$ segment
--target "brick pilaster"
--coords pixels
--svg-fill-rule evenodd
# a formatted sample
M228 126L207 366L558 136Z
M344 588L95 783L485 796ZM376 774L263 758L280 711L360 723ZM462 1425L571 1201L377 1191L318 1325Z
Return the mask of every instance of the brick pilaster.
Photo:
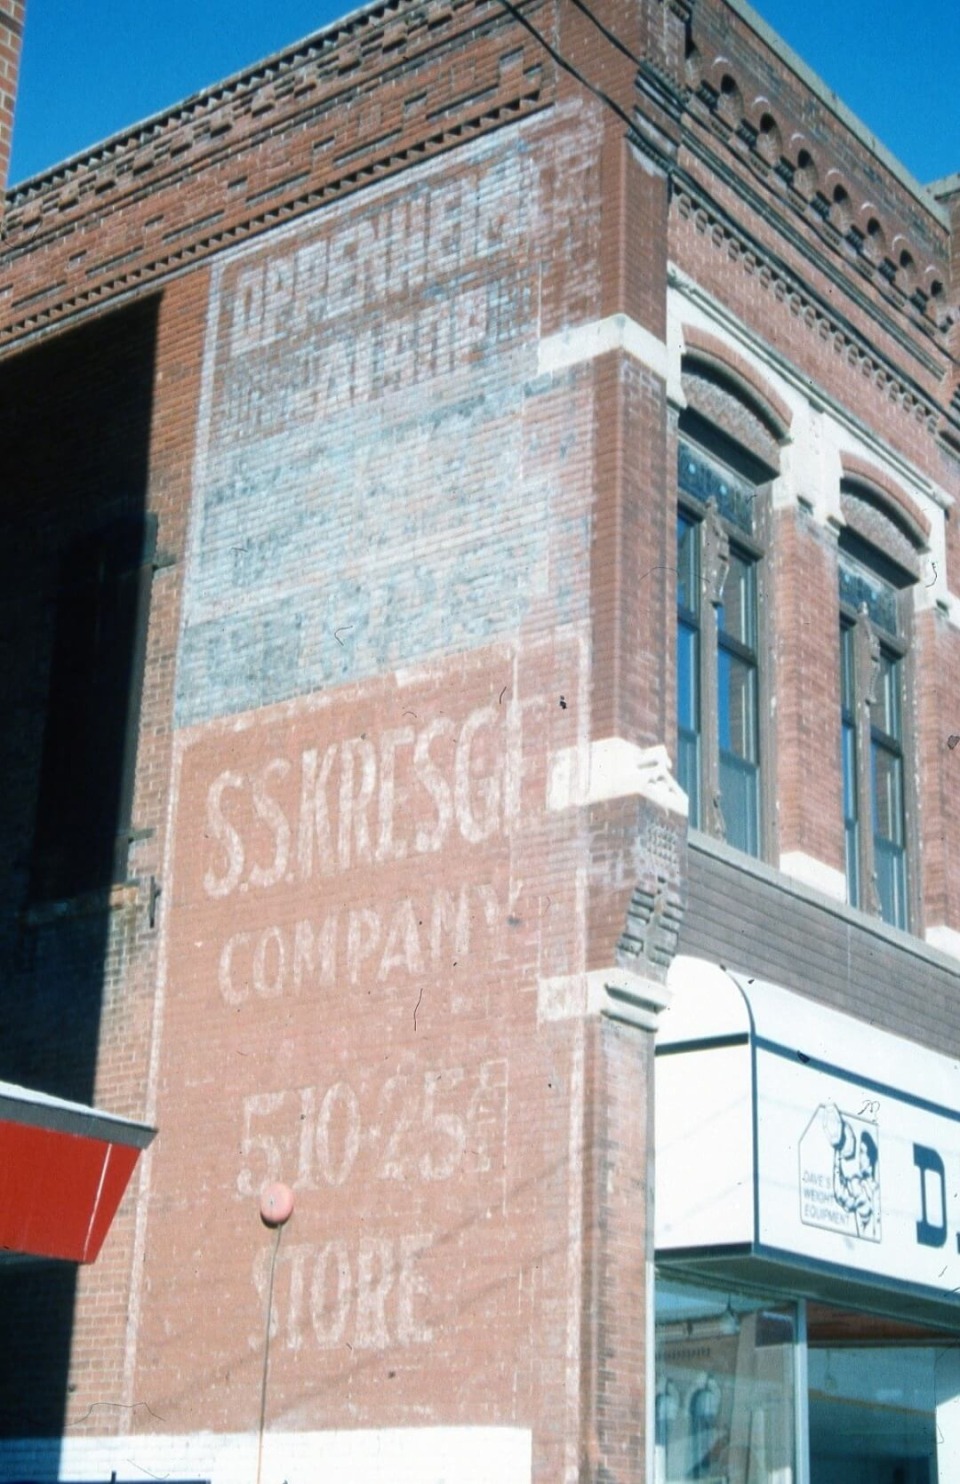
M3 0L0 4L0 193L6 189L12 141L12 134L25 10L25 0Z

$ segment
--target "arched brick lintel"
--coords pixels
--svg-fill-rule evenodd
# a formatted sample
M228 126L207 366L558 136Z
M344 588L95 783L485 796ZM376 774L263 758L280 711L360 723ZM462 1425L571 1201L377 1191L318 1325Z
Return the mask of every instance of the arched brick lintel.
M787 403L774 391L745 359L718 338L696 327L683 325L684 355L692 361L699 361L720 372L737 387L741 394L770 428L779 442L788 435L793 415Z
M918 550L926 549L931 531L931 523L906 492L887 475L872 464L852 453L841 452L841 465L844 478L855 480L862 484L886 510L888 515L905 533Z

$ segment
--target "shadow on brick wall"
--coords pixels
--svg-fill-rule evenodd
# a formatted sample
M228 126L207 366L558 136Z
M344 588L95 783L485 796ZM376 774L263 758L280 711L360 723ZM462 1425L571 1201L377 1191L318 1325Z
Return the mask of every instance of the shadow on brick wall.
M152 301L100 317L0 362L0 492L4 537L0 547L0 771L5 783L0 850L0 1078L85 1103L93 1099L105 984L120 995L133 934L116 905L116 888L126 878L139 695L153 550L146 504L157 304ZM0 1263L0 1437L56 1438L63 1432L77 1273L68 1263ZM58 1468L48 1446L40 1478L57 1478Z

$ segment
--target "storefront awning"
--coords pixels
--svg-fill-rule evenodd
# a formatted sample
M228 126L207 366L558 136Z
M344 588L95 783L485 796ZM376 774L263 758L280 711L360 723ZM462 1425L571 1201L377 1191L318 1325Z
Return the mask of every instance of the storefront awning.
M771 1287L955 1325L960 1317L960 1066L956 1061L775 985L724 970L713 964L679 956L671 971L672 1005L661 1017L656 1062L656 1246L659 1261L709 1277Z
M135 1122L0 1081L0 1250L88 1263L96 1259L140 1153L154 1137L154 1130Z

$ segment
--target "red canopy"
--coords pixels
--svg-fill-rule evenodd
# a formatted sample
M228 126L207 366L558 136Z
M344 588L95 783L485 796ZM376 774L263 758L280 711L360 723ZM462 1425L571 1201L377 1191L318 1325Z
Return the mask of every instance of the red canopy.
M143 1124L0 1081L0 1249L85 1263L95 1261L142 1149L150 1143L156 1132Z

